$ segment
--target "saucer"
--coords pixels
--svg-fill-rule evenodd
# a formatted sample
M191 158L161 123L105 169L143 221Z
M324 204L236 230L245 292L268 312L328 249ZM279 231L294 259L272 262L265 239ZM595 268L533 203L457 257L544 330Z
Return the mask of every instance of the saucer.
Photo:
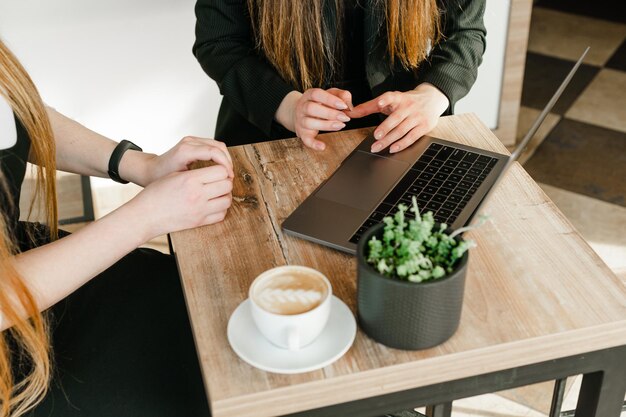
M332 363L344 355L351 346L354 340L357 328L355 319L349 308L334 295L331 301L331 311L328 323L320 335L310 344L297 351L291 351L277 347L267 340L258 330L252 318L250 311L250 302L248 298L238 306L229 319L227 331L228 340L233 350L242 360L259 369L275 373L286 374L293 374L313 371L324 367Z

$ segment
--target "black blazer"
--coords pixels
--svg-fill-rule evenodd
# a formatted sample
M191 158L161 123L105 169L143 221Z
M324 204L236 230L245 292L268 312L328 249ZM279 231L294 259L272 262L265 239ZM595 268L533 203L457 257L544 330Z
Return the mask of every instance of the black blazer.
M275 114L284 97L295 88L282 78L255 46L246 0L197 0L195 11L197 17L195 42L193 52L204 70L218 85L224 98L218 115L215 138L224 141L230 146L295 136L274 120ZM387 41L381 28L384 17L380 16L370 7L372 0L365 0L364 45L367 82L374 98L386 91L407 91L424 82L432 83L447 96L451 104L445 114L451 114L457 101L468 93L477 76L477 70L484 52L486 31L483 21L486 0L439 0L442 13L443 39L433 49L427 62L422 63L417 72L404 70L401 66L391 67L386 52ZM326 1L323 17L332 23L335 13L334 2ZM335 31L327 34L332 41L337 36ZM331 31L335 29L334 25L327 25Z

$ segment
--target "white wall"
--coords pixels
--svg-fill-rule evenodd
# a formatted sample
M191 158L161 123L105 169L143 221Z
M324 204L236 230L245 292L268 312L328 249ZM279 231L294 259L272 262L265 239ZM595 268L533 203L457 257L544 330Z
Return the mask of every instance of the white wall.
M504 66L504 59L507 38L511 0L487 0L487 6L485 16L485 23L487 30L487 47L482 64L479 68L478 79L469 94L463 99L459 101L455 109L455 113L474 112L489 128L494 129L498 127L499 110Z
M147 151L160 152L169 148L185 135L190 134L207 137L212 136L221 99L216 84L205 75L191 52L194 36L195 17L193 11L195 0L1 0L0 5L0 36L18 56L33 78L46 102L60 111L97 131L117 140L127 138L137 143Z

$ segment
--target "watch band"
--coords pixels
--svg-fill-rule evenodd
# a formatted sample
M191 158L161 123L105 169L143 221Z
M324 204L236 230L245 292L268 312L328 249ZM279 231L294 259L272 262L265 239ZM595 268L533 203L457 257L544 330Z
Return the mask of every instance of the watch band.
M112 153L109 161L108 168L108 174L111 179L119 183L126 184L130 181L123 180L119 175L119 165L122 158L124 154L127 150L131 150L142 151L140 147L130 141L126 140L122 140L115 148Z

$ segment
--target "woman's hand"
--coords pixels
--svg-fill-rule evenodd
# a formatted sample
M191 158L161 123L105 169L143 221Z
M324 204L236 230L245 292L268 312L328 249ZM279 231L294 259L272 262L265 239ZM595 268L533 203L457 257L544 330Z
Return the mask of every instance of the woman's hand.
M388 116L374 131L374 136L377 141L371 147L371 152L378 152L391 145L390 152L394 153L403 150L412 144L435 127L440 115L449 107L449 100L440 90L430 84L425 83L419 85L416 89L405 92L387 92L374 99L356 106L353 111L347 111L346 114L353 118L360 118L375 113L382 113Z
M325 150L325 144L315 138L322 131L337 131L343 129L350 118L343 111L352 108L351 95L348 91L332 88L327 90L312 88L302 93L295 91L288 94L281 103L276 113L276 120L289 130L296 133L306 146L318 150Z
M184 138L166 153L158 155L132 151L128 151L120 163L120 174L122 178L130 180L139 185L146 186L157 180L175 172L187 171L191 163L198 161L212 161L224 167L230 178L234 178L232 160L225 143L213 140L189 136Z
M182 172L174 172L151 183L127 204L134 209L137 226L143 226L145 233L145 239L148 240L163 234L219 222L224 219L227 210L231 204L233 183L231 173L224 165L216 165Z

